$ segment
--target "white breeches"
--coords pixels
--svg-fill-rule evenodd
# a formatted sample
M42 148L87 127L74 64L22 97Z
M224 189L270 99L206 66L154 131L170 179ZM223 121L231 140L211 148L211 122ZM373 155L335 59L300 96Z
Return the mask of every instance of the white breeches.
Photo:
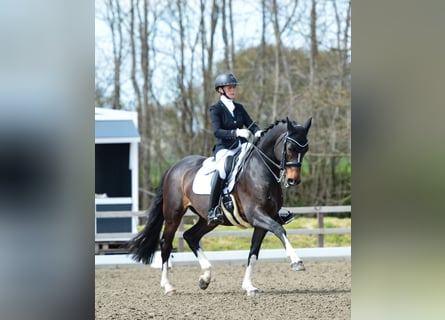
M241 149L241 144L239 143L237 147L233 149L222 149L217 152L215 156L216 164L216 169L219 173L219 177L222 179L226 179L225 162L225 161L228 156L232 156Z

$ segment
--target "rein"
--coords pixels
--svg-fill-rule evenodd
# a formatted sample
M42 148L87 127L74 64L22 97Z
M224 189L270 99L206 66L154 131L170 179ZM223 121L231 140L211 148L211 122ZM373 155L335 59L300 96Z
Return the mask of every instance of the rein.
M285 172L284 168L281 168L281 166L277 164L271 159L260 149L255 145L253 143L252 145L255 151L259 154L260 158L263 162L266 167L274 177L277 182L280 183L284 177L285 173ZM280 170L280 172L279 176L276 175L271 168L267 163L266 160L267 160L278 169Z

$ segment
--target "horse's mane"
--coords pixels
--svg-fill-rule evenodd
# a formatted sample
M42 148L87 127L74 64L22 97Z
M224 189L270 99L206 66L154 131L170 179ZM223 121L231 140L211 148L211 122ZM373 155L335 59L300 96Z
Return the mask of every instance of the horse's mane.
M256 144L258 144L258 143L265 134L270 130L280 124L285 123L286 123L286 120L284 119L280 119L282 120L276 120L275 123L271 124L265 129L261 132L260 138L256 141Z

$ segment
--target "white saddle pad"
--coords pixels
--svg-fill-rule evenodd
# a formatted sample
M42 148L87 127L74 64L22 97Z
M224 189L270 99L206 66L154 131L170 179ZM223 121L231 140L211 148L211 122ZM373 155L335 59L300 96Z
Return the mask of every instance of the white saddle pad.
M202 166L198 171L195 177L193 184L192 189L195 194L210 194L211 185L211 181L213 174L215 170L216 162L214 161L214 157L209 157L203 162Z

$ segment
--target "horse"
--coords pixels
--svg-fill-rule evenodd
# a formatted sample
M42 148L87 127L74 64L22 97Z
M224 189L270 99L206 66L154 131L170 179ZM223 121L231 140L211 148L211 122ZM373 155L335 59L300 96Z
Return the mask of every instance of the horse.
M253 148L236 184L231 192L234 206L238 208L240 218L253 227L253 231L242 288L249 295L256 295L260 290L253 285L253 273L263 239L268 231L280 239L291 262L291 270L300 271L306 270L303 262L296 253L286 236L283 219L278 215L283 203L282 181L286 186L297 186L301 181L301 166L303 158L309 148L307 136L312 120L311 116L302 126L288 119L277 121L262 132L260 137L252 144ZM183 236L199 263L202 273L199 278L199 287L204 290L210 285L212 266L200 246L200 239L206 234L212 231L217 225L208 225L207 218L209 196L195 194L191 189L196 174L206 157L197 155L192 155L179 160L164 172L157 192L148 210L148 218L144 229L129 241L129 253L135 261L147 264L152 263L155 251L160 247L162 262L161 286L168 296L177 291L168 279L168 271L173 239L183 217L188 208L200 218L192 227L184 232ZM225 215L223 225L233 225ZM163 226L162 237L159 237Z

